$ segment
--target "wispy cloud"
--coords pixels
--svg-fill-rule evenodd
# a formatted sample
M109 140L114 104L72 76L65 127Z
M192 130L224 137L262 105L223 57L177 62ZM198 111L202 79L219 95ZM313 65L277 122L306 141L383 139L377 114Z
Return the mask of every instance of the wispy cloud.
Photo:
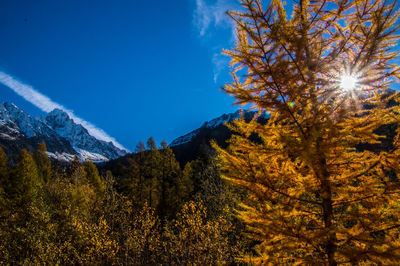
M193 24L198 33L200 38L206 38L207 42L211 42L211 39L206 37L215 34L218 29L219 30L225 31L229 34L231 34L231 38L225 41L224 44L219 43L217 44L213 43L214 51L218 50L219 51L214 53L211 59L213 65L214 83L216 83L221 73L225 70L229 62L229 58L221 54L222 47L227 48L232 45L236 38L235 33L235 25L233 21L226 13L226 11L239 9L240 7L237 0L195 0L195 7L193 15Z
M21 96L26 100L45 112L49 112L56 108L65 111L70 117L76 123L80 124L87 129L90 134L98 139L113 143L117 147L121 149L126 150L123 146L110 136L103 130L75 115L73 111L53 101L48 97L42 94L29 85L24 84L15 78L8 74L4 72L0 71L0 83L12 89L16 93Z
M212 28L216 28L220 27L229 28L234 28L233 24L231 20L226 13L227 10L231 10L235 8L237 1L233 0L217 0L212 2L205 0L196 0L196 6L194 11L193 22L198 31L200 36L204 36Z
M217 83L218 78L222 71L228 66L229 62L229 61L228 57L220 53L214 53L212 58L213 68L214 79L214 83Z

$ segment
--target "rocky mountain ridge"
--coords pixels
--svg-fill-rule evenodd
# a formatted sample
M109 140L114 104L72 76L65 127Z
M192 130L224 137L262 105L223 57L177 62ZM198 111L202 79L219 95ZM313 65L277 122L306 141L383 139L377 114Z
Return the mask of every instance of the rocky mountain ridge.
M82 161L88 159L98 163L114 159L126 154L127 152L116 147L110 142L99 140L89 134L89 132L81 125L76 123L62 110L56 109L49 113L44 117L33 117L12 103L4 102L0 104L0 144L6 152L11 155L17 154L20 149L24 148L32 151L42 140L46 143L49 157L63 161L71 161L76 155Z

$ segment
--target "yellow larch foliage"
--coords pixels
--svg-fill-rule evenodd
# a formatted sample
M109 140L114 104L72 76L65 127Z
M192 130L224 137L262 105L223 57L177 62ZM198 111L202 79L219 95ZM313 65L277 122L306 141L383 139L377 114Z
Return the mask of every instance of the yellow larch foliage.
M281 1L274 0L267 6L259 0L242 0L243 10L228 13L236 24L237 37L235 47L224 52L231 57L233 82L224 87L225 92L236 98L238 104L246 105L269 114L269 121L265 124L241 119L228 126L235 132L230 141L230 146L225 150L213 144L219 153L219 164L224 178L249 191L249 197L243 204L239 214L252 232L251 237L261 242L257 247L258 257L249 259L256 263L318 264L325 265L350 264L386 264L400 261L400 243L399 239L400 217L400 183L397 177L399 172L400 146L398 132L392 141L384 136L394 132L390 128L399 128L399 107L392 103L399 100L397 93L388 90L388 86L400 77L399 67L392 62L398 54L390 48L397 44L399 24L397 20L399 13L392 1L368 0L348 1L344 0L310 1L300 0L294 4L293 13L289 18ZM355 80L353 86L343 86L343 79L349 76Z

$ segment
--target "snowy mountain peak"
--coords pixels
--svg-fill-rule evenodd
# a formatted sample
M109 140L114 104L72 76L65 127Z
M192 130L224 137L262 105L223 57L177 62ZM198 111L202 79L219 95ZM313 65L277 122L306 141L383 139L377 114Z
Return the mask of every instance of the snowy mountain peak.
M19 128L22 133L28 137L34 137L40 135L44 135L49 136L55 134L51 129L47 128L44 123L36 119L16 106L15 104L6 102L0 103L0 120L4 121L4 123L8 123Z
M67 153L76 153L68 141L64 138L60 136L52 129L45 124L45 123L25 112L12 103L0 103L0 143L4 147L10 147L11 150L16 151L16 147L31 149L42 141L45 141L49 150L55 150Z
M66 112L60 109L56 108L57 109L54 109L46 115L49 116L51 116L56 117L61 120L72 120Z
M231 122L242 117L246 119L251 119L257 115L257 118L268 119L269 115L265 112L258 115L257 111L245 110L239 110L233 113L224 114L219 117L203 123L201 127L195 130L172 141L170 145L171 147L181 145L189 142L201 132L201 130L208 129L213 129L223 125Z
M125 155L126 151L120 149L114 146L112 142L108 142L100 140L89 134L88 130L81 125L76 123L71 119L67 113L59 109L54 109L44 118L45 122L61 136L67 139L75 149L80 151L85 150L94 153L98 154L107 158L112 159Z
M59 134L64 137L68 138L67 136L75 135L73 136L76 137L76 135L89 135L88 131L81 125L74 122L65 111L58 109L54 109L53 111L49 112L45 118L45 122ZM76 138L75 141L73 142L76 142ZM74 143L70 143L73 144L74 146Z
M66 112L56 108L44 117L35 118L30 115L11 103L4 102L0 104L0 143L4 146L18 146L17 143L11 143L10 141L15 140L15 141L23 139L24 147L30 149L42 141L46 142L49 153L51 157L63 160L67 158L73 158L76 154L81 160L90 159L96 162L107 161L105 160L114 159L125 154L127 152L116 147L110 142L99 140L89 134L88 130L81 125L74 122Z
M1 104L0 102L0 119L9 119L12 117L18 116L23 117L23 116L30 117L30 115L26 113L25 113L15 105L16 104L6 102L2 102Z
M0 102L0 106L3 111L5 109L9 111L13 110L19 112L21 111L15 104L7 102L2 102L1 104Z
M223 115L219 117L206 122L201 126L203 127L214 128L220 125L222 125L228 122L228 123L232 121L241 117L241 111L239 110L234 113L224 114Z

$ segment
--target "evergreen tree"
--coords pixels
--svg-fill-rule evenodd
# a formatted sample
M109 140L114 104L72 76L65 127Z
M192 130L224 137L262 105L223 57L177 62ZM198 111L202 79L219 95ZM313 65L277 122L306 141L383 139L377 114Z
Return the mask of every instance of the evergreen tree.
M144 143L140 141L137 145L135 149L135 153L137 154L136 160L137 164L136 163L137 167L138 173L137 171L138 184L138 188L137 192L139 195L139 201L142 205L145 197L143 191L144 191L145 165L145 157L146 159L145 152L145 147Z
M42 193L43 183L39 176L35 162L32 156L27 151L22 149L18 157L18 163L12 170L10 174L9 186L7 186L7 218L1 225L0 231L3 233L2 240L5 245L6 252L8 257L8 263L13 264L43 264L48 256L50 239L52 233L52 229L50 225L50 218L43 201L43 197Z
M180 183L180 187L181 186L179 190L181 199L185 202L189 200L191 195L194 190L193 178L194 176L194 170L192 166L193 162L188 162L185 166L182 172L182 178Z
M10 181L9 178L8 159L5 153L1 147L0 148L0 217L5 216L4 212L6 208L7 205L6 200L7 197L5 193L7 185Z
M11 174L9 190L8 192L11 198L12 198L16 201L15 203L21 206L26 204L30 204L34 199L37 195L41 181L37 169L37 167L33 158L27 151L24 149L20 152L17 165L13 169Z
M141 141L139 141L135 148L135 153L139 153L144 152L146 148L145 147L144 143Z
M164 140L163 139L160 145L162 150L169 148L168 147L168 145L166 141Z
M68 165L67 170L67 175L75 185L77 185L85 179L86 175L85 169L84 168L79 161L78 157L76 156L74 156L74 160Z
M127 196L128 196L129 200L136 204L140 205L144 203L144 199L146 198L144 194L144 164L138 164L139 158L135 158L128 157L124 163L118 166L118 171L122 177L120 183L119 181L119 186L122 192ZM144 157L144 155L140 153L139 157Z
M147 146L148 150L146 153L145 166L145 194L147 195L146 200L150 207L157 209L159 203L160 189L160 181L159 179L161 175L160 168L160 153L154 140L153 137L150 137L147 142Z
M8 158L3 149L0 146L0 186L3 187L3 184L6 182L8 182L8 176L9 172L8 165Z
M105 184L104 180L100 177L97 167L94 165L92 161L88 159L89 160L86 160L84 164L84 168L86 173L86 176L89 182L95 189L98 194L102 195L105 189Z
M236 98L238 104L250 105L271 115L265 126L254 121L247 123L242 119L229 126L237 133L231 138L229 148L224 150L214 145L219 153L219 162L225 178L248 191L249 196L240 215L252 231L252 237L262 243L256 248L259 256L254 262L314 264L328 265L347 264L396 264L400 259L399 221L400 217L400 184L387 175L387 171L399 172L400 146L397 135L391 148L383 151L355 150L356 145L379 143L384 136L377 135L376 130L384 124L394 123L398 126L398 107L389 108L387 102L397 96L382 97L394 78L400 75L399 68L390 61L399 54L390 49L398 40L396 21L399 16L392 2L376 0L348 1L344 0L322 1L298 1L294 6L293 15L288 19L281 1L273 0L267 8L258 0L241 0L245 11L229 13L236 24L237 39L235 48L225 53L231 57L234 82L223 87L225 91Z
M159 181L160 187L160 202L158 208L158 212L161 219L171 216L177 211L181 204L180 191L182 187L181 182L182 175L179 163L177 162L174 154L172 150L164 140L161 144L162 149L160 152L160 165L159 163L160 171Z
M37 147L33 155L33 157L37 166L38 170L39 177L45 182L46 182L51 178L52 174L51 162L47 154L47 150L45 142L41 142Z
M158 149L155 141L153 137L149 137L149 139L147 141L147 146L148 150L153 151L157 150Z
M191 162L192 174L193 172L192 181L196 183L196 187L194 195L194 199L202 202L207 209L207 216L212 219L224 215L228 217L233 215L232 214L233 209L237 207L238 199L240 195L239 191L234 191L231 185L221 178L220 171L214 158L206 154L202 154L195 160Z

